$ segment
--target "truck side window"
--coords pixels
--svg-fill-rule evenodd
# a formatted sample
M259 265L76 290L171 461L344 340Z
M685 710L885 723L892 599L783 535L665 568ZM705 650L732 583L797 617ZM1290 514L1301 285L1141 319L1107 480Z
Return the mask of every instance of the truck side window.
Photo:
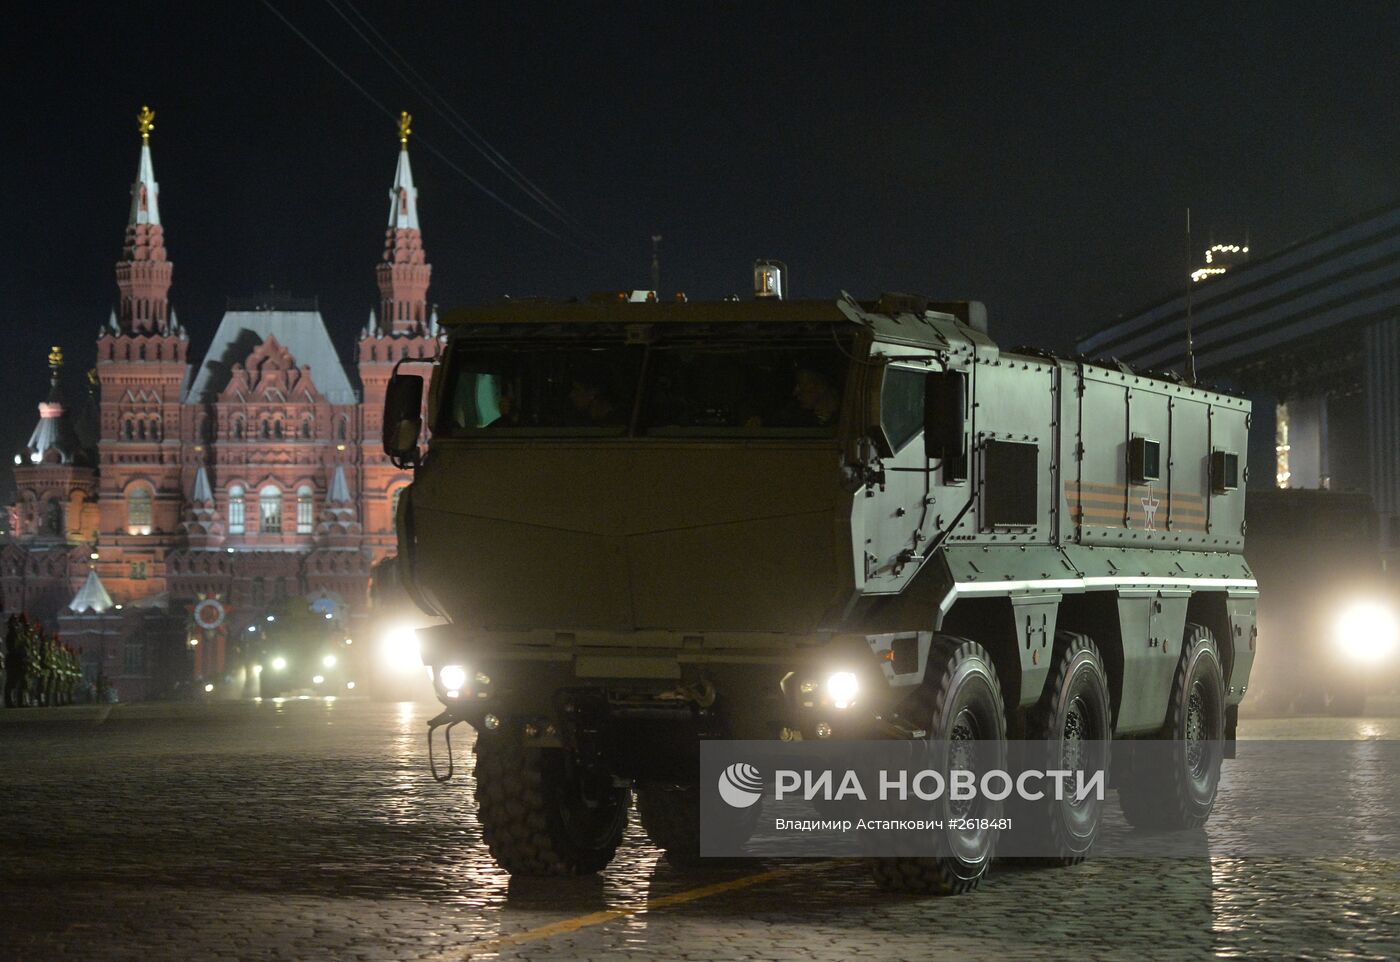
M923 370L894 367L888 367L885 373L881 395L881 423L893 451L898 452L922 430L924 418L924 390L926 374Z

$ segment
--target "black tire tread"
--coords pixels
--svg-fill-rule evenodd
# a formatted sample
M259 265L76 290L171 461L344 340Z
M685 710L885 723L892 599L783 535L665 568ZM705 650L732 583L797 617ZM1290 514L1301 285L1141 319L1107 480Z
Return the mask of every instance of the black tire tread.
M950 859L923 857L892 857L868 859L872 878L880 890L948 896L967 893L977 888L985 874L969 879L956 874ZM971 640L953 637L939 637L934 639L929 655L926 679L936 671L936 682L925 681L900 708L901 715L922 724L941 718L951 694L951 682L959 665L972 658L978 658L995 671L991 657L981 645ZM1005 711L999 683L992 685L998 712L1005 725Z
M622 838L622 830L617 831L609 844L590 849L573 844L558 828L550 810L551 803L541 749L527 749L514 739L482 733L477 740L474 773L478 819L490 854L497 864L514 876L573 876L597 873L611 861ZM625 830L626 818L624 810L621 828Z
M1066 631L1056 632L1054 656L1051 672L1043 697L1027 715L1027 740L1038 741L1058 738L1057 721L1064 713L1064 707L1059 701L1072 663L1076 655L1085 651L1091 652L1107 690L1107 675L1098 647L1088 635ZM1056 849L1062 851L1069 849L1062 824L1052 816L1037 828L1051 833ZM1040 860L1063 866L1074 865L1084 861L1087 856L1065 854ZM1107 731L1103 736L1106 741L1112 735ZM1111 705L1105 705L1106 710L1111 714Z
M1183 782L1174 771L1156 767L1144 775L1131 779L1119 786L1120 806L1126 819L1133 827L1143 829L1190 829L1203 826L1209 816L1192 813ZM1181 655L1174 675L1166 722L1156 738L1174 741L1182 729L1189 696L1186 674L1194 651L1200 647L1209 648L1218 666L1220 661L1216 643L1209 629L1202 625L1187 623Z

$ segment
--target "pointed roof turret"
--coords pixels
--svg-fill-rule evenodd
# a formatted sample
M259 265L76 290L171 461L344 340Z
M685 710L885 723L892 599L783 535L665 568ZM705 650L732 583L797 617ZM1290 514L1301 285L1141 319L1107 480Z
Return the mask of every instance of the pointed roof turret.
M201 504L212 502L213 496L206 469L204 465L200 465L197 472L192 491L191 500L196 503Z
M201 464L197 470L190 497L181 526L187 535L189 546L193 548L208 548L217 547L223 543L224 527L216 509L212 489L205 464Z
M160 225L158 202L158 185L155 179L149 143L150 132L154 126L154 112L144 105L138 116L138 127L142 136L142 145L138 165L137 177L131 191L132 199L128 225L144 224Z
M349 504L351 500L345 473L344 466L337 464L328 495L328 502L334 504Z
M95 569L91 569L83 585L68 606L69 610L77 614L91 613L102 614L114 607L114 602L102 582Z
M399 132L401 146L393 185L390 191L391 204L388 223L389 228L419 230L417 211L417 191L414 184L407 146L407 140L411 130L410 125L413 118L406 112L402 112L399 121Z
M352 547L363 529L356 519L356 509L351 497L343 464L338 464L332 478L325 507L322 511L317 531L322 543L330 547Z
M50 370L50 389L47 399L39 404L40 419L30 438L25 450L28 463L39 464L47 460L55 460L63 464L71 464L80 453L80 447L68 416L67 408L63 400L59 373L64 362L61 348L55 345L50 351L48 359ZM24 458L17 458L18 464Z

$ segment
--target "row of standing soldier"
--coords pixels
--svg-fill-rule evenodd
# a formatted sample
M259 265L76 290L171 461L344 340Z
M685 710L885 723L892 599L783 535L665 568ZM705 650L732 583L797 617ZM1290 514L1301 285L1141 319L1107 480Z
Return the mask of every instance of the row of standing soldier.
M79 650L61 642L56 633L47 634L40 623L31 624L23 614L10 615L6 625L4 643L4 703L6 707L47 706L71 704L84 687Z

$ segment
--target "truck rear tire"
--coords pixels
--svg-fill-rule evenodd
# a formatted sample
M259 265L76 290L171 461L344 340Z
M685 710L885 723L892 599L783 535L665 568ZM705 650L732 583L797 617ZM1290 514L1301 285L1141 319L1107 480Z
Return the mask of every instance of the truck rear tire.
M701 864L700 845L700 799L698 786L640 782L636 787L635 793L637 813L643 829L654 845L663 850L667 861L677 868L692 868ZM761 802L748 808L731 812L734 823L722 828L745 837L752 833L759 819L761 808Z
M1043 696L1027 717L1027 740L1043 744L1043 752L1033 763L1042 771L1087 769L1107 771L1110 760L1111 711L1107 677L1097 645L1086 635L1058 631L1049 678ZM1097 835L1102 815L1102 803L1095 796L1076 801L1069 790L1059 800L1051 790L1044 790L1045 797L1038 801L1022 800L1016 804L1012 830L1056 864L1069 865L1084 861ZM1040 751L1039 746L1028 746L1033 751Z
M613 859L627 825L630 791L613 786L609 778L587 775L572 764L561 749L527 749L512 737L482 732L477 739L475 773L477 810L485 841L494 860L510 874L524 876L575 876L598 872Z
M1132 758L1124 778L1119 779L1119 797L1124 816L1134 827L1176 829L1201 827L1210 818L1220 779L1224 733L1225 695L1223 675L1215 640L1207 627L1188 623L1171 693L1166 723L1156 738L1170 742L1170 764L1160 765L1160 756L1150 762L1136 746L1128 746ZM1160 744L1142 749L1154 752L1161 750Z
M957 742L971 741L994 745L995 758L978 760L978 768L1004 767L1006 756L1006 723L1001 687L991 658L981 645L966 639L942 636L935 638L930 651L924 683L899 710L900 715L927 731L927 740L952 756ZM959 830L948 827L942 840L947 852L935 857L898 857L869 859L872 877L880 889L943 895L961 894L975 889L992 865L999 830L995 828ZM954 814L958 817L996 819L1001 805L982 798L981 804L993 809Z

